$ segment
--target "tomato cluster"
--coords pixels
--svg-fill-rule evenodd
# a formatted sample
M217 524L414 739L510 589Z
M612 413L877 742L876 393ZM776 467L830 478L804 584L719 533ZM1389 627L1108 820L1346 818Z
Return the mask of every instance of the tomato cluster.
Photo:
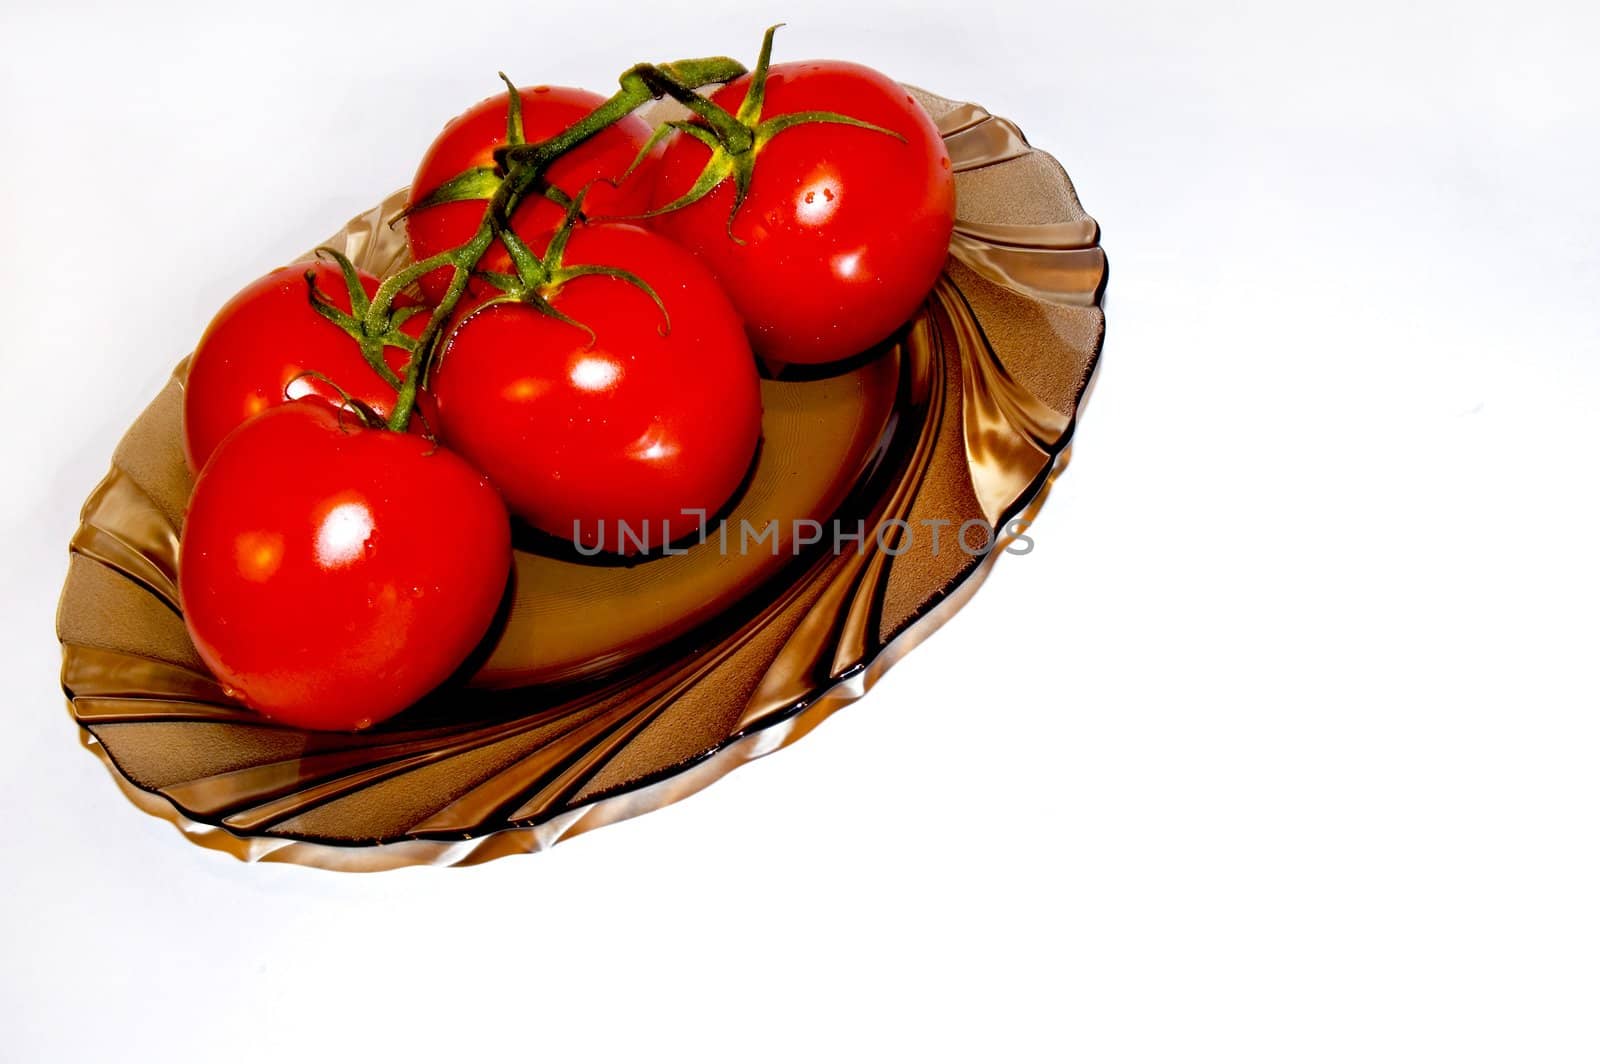
M422 158L403 222L414 263L380 282L335 252L267 275L238 293L211 322L191 359L183 408L184 451L197 477L182 535L179 588L186 622L198 651L232 697L276 720L307 728L362 729L398 713L452 676L486 635L506 595L513 519L590 551L630 552L680 541L729 504L752 466L762 432L758 356L770 362L825 363L861 354L892 335L926 296L944 264L955 208L949 159L929 118L900 86L869 68L827 61L770 66L771 30L753 72L722 58L630 67L612 98L568 88L515 89L477 104L448 124ZM666 95L690 113L653 131L633 111Z

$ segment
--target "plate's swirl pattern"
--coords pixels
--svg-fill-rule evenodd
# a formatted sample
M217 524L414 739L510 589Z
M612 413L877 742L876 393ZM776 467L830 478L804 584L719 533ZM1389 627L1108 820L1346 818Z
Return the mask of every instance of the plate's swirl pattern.
M700 549L630 568L602 568L519 550L515 590L504 622L486 645L470 687L454 686L384 726L356 735L307 733L274 725L229 703L188 644L175 593L178 533L190 484L177 438L183 369L129 431L81 516L58 618L65 688L85 745L102 756L135 804L177 823L194 841L244 857L363 871L414 863L470 863L541 848L569 835L666 804L794 739L870 686L876 676L966 600L1000 552L949 548L962 525L1017 530L1065 462L1073 424L1100 350L1105 266L1097 232L1056 161L1030 147L1014 125L979 108L917 92L944 133L957 174L959 213L949 268L923 311L884 352L828 379L769 379L764 453L733 516L818 519L844 527L843 550L783 540L774 560L728 560ZM403 242L388 224L401 200L395 197L350 224L333 242L374 273L392 272L403 260ZM914 531L942 522L944 550Z

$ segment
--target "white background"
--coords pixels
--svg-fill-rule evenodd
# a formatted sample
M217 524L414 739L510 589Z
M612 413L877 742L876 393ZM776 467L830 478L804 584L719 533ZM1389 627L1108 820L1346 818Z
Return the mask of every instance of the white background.
M907 3L411 4L73 5L0 0L0 332L5 420L0 882L0 1058L8 1060L620 1059L1239 1061L1595 1060L1600 1053L1600 735L1596 427L1600 406L1600 101L1594 5ZM523 859L362 877L234 863L131 808L77 741L57 687L52 615L78 505L102 473L115 441L228 294L409 179L417 155L455 110L498 89L493 75L606 88L628 62L721 52L752 58L763 25L784 18L778 57L842 56L1012 117L1069 167L1113 260L1106 359L1073 462L1038 524L1033 555L1006 559L971 605L871 693L800 744L679 805Z

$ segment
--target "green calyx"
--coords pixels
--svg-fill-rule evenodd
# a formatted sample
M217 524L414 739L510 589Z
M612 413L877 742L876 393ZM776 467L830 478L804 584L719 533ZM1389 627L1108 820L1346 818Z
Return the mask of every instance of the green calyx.
M507 177L507 170L497 162L495 166L470 168L455 175L431 191L416 203L408 207L396 218L396 222L414 213L446 203L492 199ZM502 149L526 145L522 114L521 92L503 71L498 74L507 91L507 129ZM536 190L565 209L570 203L569 197L561 190L543 181L535 181Z
M358 345L364 359L385 382L398 389L402 382L384 358L384 349L393 346L414 355L418 342L399 327L425 308L416 306L394 307L379 317L371 316L373 303L367 296L356 268L349 258L334 248L324 246L316 249L318 258L330 259L337 264L343 277L351 310L348 314L334 303L318 284L316 270L307 270L304 275L308 288L308 297L313 310L348 334Z
M766 29L756 67L750 74L749 88L737 112L733 114L697 93L672 94L694 114L695 119L666 122L656 129L627 172L631 174L664 139L676 133L694 138L710 149L710 156L691 188L676 199L641 217L654 217L689 206L707 195L730 178L734 184L734 202L727 221L729 237L742 244L732 232L734 221L749 192L759 152L777 136L798 126L812 124L838 124L867 130L905 141L899 133L840 113L824 111L793 112L762 119L774 37L782 23Z
M376 374L398 392L394 409L384 427L394 431L405 431L415 410L416 395L423 382L423 373L443 323L464 290L472 266L489 246L485 238L415 264L383 281L370 299L351 260L335 248L319 247L315 254L337 263L346 286L351 311L345 312L320 289L315 271L305 271L309 301L314 311L344 331L357 345L363 358ZM458 269L446 299L433 311L423 330L415 337L402 330L403 324L428 311L426 307L414 304L396 306L395 298L430 270L453 266ZM383 356L388 347L398 348L408 353L404 375L397 375ZM369 416L370 408L360 418L367 427L381 427ZM326 381L343 395L349 395L333 381Z
M510 227L495 226L495 235L507 249L515 272L508 274L484 271L477 274L503 293L489 302L519 302L533 307L542 313L585 332L591 345L596 337L593 329L563 313L553 305L554 296L564 284L579 277L604 276L630 284L649 297L663 316L662 335L670 331L670 319L664 303L651 285L635 273L618 267L590 264L568 265L563 260L572 233L582 216L582 208L587 192L585 187L569 204L563 223L552 236L542 256L535 254Z

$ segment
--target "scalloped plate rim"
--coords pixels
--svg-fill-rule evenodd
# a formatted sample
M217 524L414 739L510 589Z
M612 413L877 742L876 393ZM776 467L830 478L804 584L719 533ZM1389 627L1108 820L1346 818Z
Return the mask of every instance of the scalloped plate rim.
M454 840L419 837L367 842L291 838L237 833L223 825L193 818L163 793L137 786L118 768L112 755L88 726L76 721L81 744L98 758L128 799L142 811L170 823L195 845L227 853L246 863L288 863L327 870L375 872L410 866L455 867L477 864L514 853L535 853L594 829L638 816L688 798L741 766L784 749L843 708L865 696L888 670L960 612L985 581L1005 547L998 540L995 549L853 672L795 703L753 730L735 735L697 758L669 767L548 819ZM1035 515L1068 464L1079 416L1076 412L1062 444L1037 486L1029 490L1005 520ZM1098 341L1080 411L1098 372L1100 349ZM395 860L373 860L387 851Z

